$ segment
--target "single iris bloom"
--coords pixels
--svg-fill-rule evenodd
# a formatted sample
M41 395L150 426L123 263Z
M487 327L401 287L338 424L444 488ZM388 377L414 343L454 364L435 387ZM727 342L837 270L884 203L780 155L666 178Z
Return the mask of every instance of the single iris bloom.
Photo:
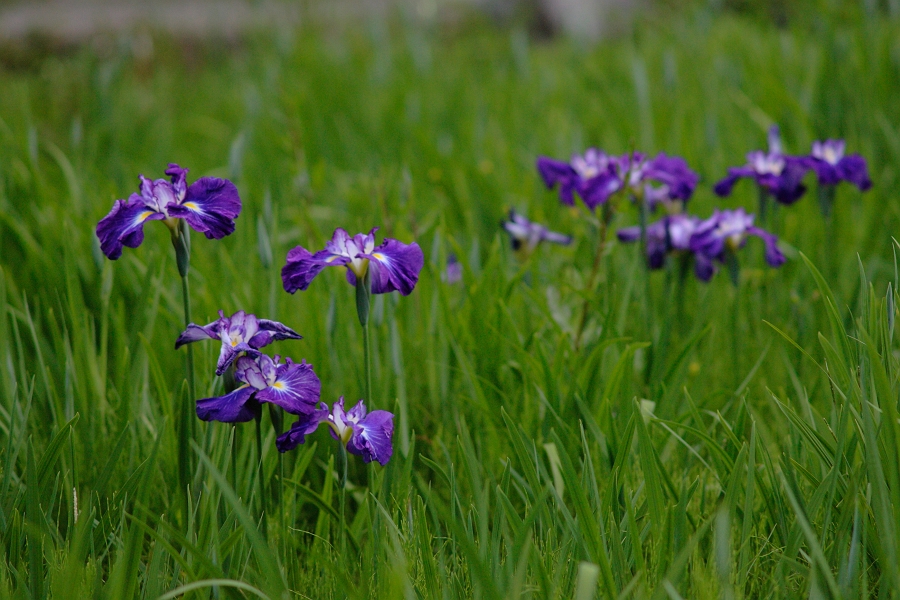
M320 402L317 408L311 412L302 414L289 430L277 438L276 445L280 452L288 451L305 442L305 436L311 434L323 422L329 426L332 436L346 446L350 453L362 456L365 463L377 460L382 466L386 465L392 455L393 414L383 410L368 412L362 399L348 411L344 411L344 400L342 396L333 406L330 413L325 402Z
M303 415L313 413L320 396L320 381L309 364L292 362L288 357L283 365L278 355L273 358L261 354L255 357L241 356L236 360L235 379L243 384L232 392L223 396L197 400L196 410L198 417L205 421L213 420L230 423L250 421L260 415L261 403L268 402L277 405L290 414Z
M690 252L690 240L701 220L696 216L684 214L673 214L665 217L651 224L646 227L646 248L648 265L650 269L659 269L663 267L667 255L673 252ZM620 241L628 243L638 241L641 235L641 229L638 225L617 230L617 236Z
M409 295L416 284L424 262L423 252L416 243L404 244L394 239L387 238L376 249L375 242L376 226L367 234L358 234L352 237L342 228L336 229L331 240L327 242L324 249L313 254L300 246L294 248L287 254L287 264L281 269L284 290L290 293L307 289L313 279L327 266L347 266L347 281L355 286L358 278L364 278L368 272L371 283L371 293L378 294L398 291L403 295Z
M686 161L682 158L661 153L652 159L647 159L642 153L636 152L621 157L618 162L621 177L635 198L643 199L650 209L655 209L658 204L677 201L686 202L690 199L700 177L690 169Z
M746 213L742 207L734 210L715 211L711 217L698 224L690 239L689 246L698 258L705 257L710 262L697 265L697 277L707 282L715 272L714 260L724 263L728 253L733 254L745 245L748 236L753 235L761 238L765 244L765 259L770 266L777 267L783 264L786 259L777 246L777 237L769 232L754 226L754 215Z
M186 344L205 339L217 339L223 341L215 373L221 376L241 352L254 356L260 355L259 349L275 341L290 339L302 339L301 335L279 322L258 318L241 310L228 317L220 310L220 318L204 327L191 323L175 342L175 350Z
M813 142L811 154L807 161L807 166L816 173L820 185L835 185L842 181L847 181L855 185L862 191L868 190L872 184L868 174L866 160L858 154L845 155L845 140L831 140Z
M578 194L591 211L608 200L611 195L621 189L622 181L619 175L618 158L608 155L604 152L595 148L590 148L582 155L574 155L569 163L542 156L537 159L537 168L547 188L552 189L559 184L560 201L568 206L574 206L574 193Z
M117 200L110 213L99 222L96 231L103 253L112 260L119 259L124 245L136 249L144 239L143 226L146 221L163 220L177 236L178 219L184 219L194 230L205 234L208 239L220 239L234 231L236 219L241 212L241 203L236 186L228 180L211 177L202 177L189 186L185 185L188 169L181 168L176 164L170 164L165 172L172 181L162 179L150 180L140 175L140 193L134 193L126 200Z
M747 154L747 164L742 167L729 167L727 176L714 185L714 192L720 196L729 196L736 181L741 178L753 178L762 189L772 194L777 201L784 204L791 204L796 201L805 193L806 187L801 182L808 168L808 159L804 157L787 155L783 153L778 127L773 124L768 133L769 152L753 151Z
M531 254L540 243L544 241L568 246L572 241L572 237L551 231L546 227L540 224L532 222L522 215L518 214L515 210L510 210L509 220L501 222L501 227L509 234L513 250L523 252L526 256Z

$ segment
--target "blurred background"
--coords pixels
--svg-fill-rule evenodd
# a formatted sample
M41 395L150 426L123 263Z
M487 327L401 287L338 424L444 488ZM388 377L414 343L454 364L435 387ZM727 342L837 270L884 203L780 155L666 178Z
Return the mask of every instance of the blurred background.
M24 66L48 52L59 52L84 43L109 44L109 36L163 30L183 39L219 39L234 42L250 31L291 28L306 22L335 25L358 22L374 18L398 17L427 26L457 26L462 22L486 18L497 24L525 26L536 37L547 37L566 34L588 42L627 34L649 19L672 19L699 11L711 14L732 13L784 27L799 25L821 27L862 16L874 19L900 15L900 0L861 0L857 2L837 0L327 0L315 1L257 0L253 1L167 0L131 1L96 0L0 0L0 58L6 66ZM147 51L148 39L139 35L133 40L136 52Z

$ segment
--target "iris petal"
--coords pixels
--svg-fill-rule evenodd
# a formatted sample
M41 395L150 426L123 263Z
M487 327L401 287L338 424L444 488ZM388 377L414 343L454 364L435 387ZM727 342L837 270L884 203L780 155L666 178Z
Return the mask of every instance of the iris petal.
M232 233L236 227L234 221L241 213L241 203L237 189L231 181L212 177L202 177L187 188L183 202L170 204L167 210L170 217L183 218L195 230L202 233L209 239L220 239Z
M101 249L108 258L115 260L119 258L124 246L135 248L143 242L143 224L148 220L157 220L164 219L165 215L149 209L136 193L127 200L117 200L110 213L99 222L96 229L96 233L101 243Z
M360 255L370 260L369 266L373 294L388 293L397 290L404 296L411 293L418 280L419 275L424 263L424 257L421 248L414 242L408 245L393 239L387 239L370 254Z
M251 400L254 390L251 386L243 386L228 394L220 397L207 398L197 401L196 408L197 414L200 419L206 421L214 420L227 423L246 422L255 418L260 411L259 404Z
M294 363L289 360L286 364L278 365L276 378L274 383L257 393L257 400L265 402L270 402L279 406L289 413L294 414L309 414L313 412L320 397L321 384L311 365L304 362Z

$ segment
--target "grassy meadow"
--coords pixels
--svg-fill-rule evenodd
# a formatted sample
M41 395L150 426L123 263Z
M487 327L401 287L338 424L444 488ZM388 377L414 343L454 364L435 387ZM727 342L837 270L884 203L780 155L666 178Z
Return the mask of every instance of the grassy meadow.
M900 225L900 21L849 11L777 26L738 14L692 9L649 16L629 33L593 45L529 36L525 29L468 18L438 26L417 26L399 15L335 28L260 33L224 47L154 36L151 53L124 37L0 70L0 598L672 598L900 598L900 348L893 342L898 291L895 233ZM112 262L101 254L94 230L116 200L137 191L139 173L157 179L170 162L236 182L244 205L234 234L216 242L193 234L190 279L194 322L204 324L240 309L283 322L305 336L266 350L313 364L326 402L364 397L363 342L352 289L338 270L325 270L305 293L285 294L279 273L290 247L320 249L336 227L420 243L426 263L413 294L375 296L371 320L373 393L367 405L395 412L394 455L386 467L352 458L342 495L338 447L324 429L279 458L268 413L263 415L262 499L254 424L186 422L185 350L173 350L183 324L181 286L167 229L148 222L144 244ZM637 245L610 244L595 293L586 293L597 243L596 219L545 189L534 166L538 154L564 159L593 145L619 155L633 149L683 156L702 179L688 208L704 219L717 207L757 209L755 186L740 182L729 199L714 197L712 184L764 143L769 124L779 123L788 153L807 153L813 139L840 138L869 161L872 190L839 186L832 220L822 219L811 174L807 196L768 219L789 261L771 270L755 237L742 252L738 286L723 268L710 283L678 280L677 264L648 274ZM576 239L569 247L542 245L525 263L517 260L498 224L511 207ZM214 369L219 343L194 343L197 395L222 394ZM451 253L463 267L459 284L441 279ZM624 211L613 227L636 224L637 214ZM585 302L588 317L580 340L577 332Z

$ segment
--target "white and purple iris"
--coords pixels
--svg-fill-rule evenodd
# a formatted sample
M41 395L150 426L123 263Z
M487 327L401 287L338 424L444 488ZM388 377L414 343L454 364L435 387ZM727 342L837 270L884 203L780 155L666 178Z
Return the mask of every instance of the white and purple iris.
M198 400L196 406L197 415L201 420L208 421L214 420L229 423L249 421L260 416L261 404L266 402L274 404L294 415L307 415L313 413L320 396L321 384L311 365L304 362L294 363L288 358L281 364L279 355L272 358L263 354L254 357L242 356L236 360L235 379L243 385L223 396Z
M682 214L670 215L647 226L646 231L646 245L648 266L652 269L658 269L664 266L666 256L673 253L693 253L696 276L703 281L709 281L716 272L715 262L725 263L728 253L733 254L746 244L748 236L757 236L764 240L766 263L775 268L785 263L785 257L778 248L776 236L754 225L754 215L746 213L741 207L735 210L716 210L710 218L702 220L692 215ZM640 240L640 227L636 226L618 230L617 235L622 242L634 242Z
M637 152L619 158L620 175L625 182L633 197L642 199L652 211L657 205L675 201L688 202L699 180L699 176L689 168L686 161L682 158L661 153L649 160L644 154Z
M681 157L671 157L661 153L651 160L641 153L627 154L619 157L609 155L592 147L582 155L574 155L569 163L543 157L537 158L537 168L546 186L551 189L559 184L561 201L568 205L574 205L574 194L577 193L592 212L598 206L607 202L614 193L626 188L636 197L644 198L651 208L658 203L678 200L686 201L691 197L699 178Z
M783 153L778 127L774 124L769 130L768 136L769 152L753 151L747 154L747 164L742 167L729 167L727 176L714 185L715 194L723 197L730 195L734 185L739 178L753 178L762 189L771 194L779 203L792 204L805 194L806 188L801 181L809 168L807 157L787 155Z
M757 236L765 242L765 260L772 267L782 266L786 259L777 246L777 236L754 225L754 215L746 213L742 207L734 210L715 210L712 216L698 224L690 239L689 246L697 258L696 273L699 279L707 281L712 277L716 269L713 260L724 264L728 253L734 253L745 245L748 236Z
M866 160L858 154L845 155L845 141L829 139L825 141L813 141L811 154L807 160L807 166L816 173L819 184L824 185L835 185L842 181L847 181L855 185L862 191L868 190L872 184L868 174Z
M382 465L386 465L392 455L393 414L383 410L367 411L363 399L352 408L345 412L343 396L339 398L330 412L325 402L320 402L313 411L301 414L289 430L277 438L276 445L280 452L286 452L305 442L305 437L313 432L324 422L329 426L332 437L344 444L349 452L363 457L364 462L378 461Z
M221 376L241 352L257 357L260 353L259 349L275 341L290 339L302 339L301 335L279 322L258 318L241 310L228 317L220 310L220 318L204 327L191 323L175 342L175 350L186 344L205 339L221 339L222 345L215 374Z
M424 263L424 256L417 243L405 244L390 238L385 239L380 246L375 247L376 226L367 234L358 234L352 237L342 228L336 229L331 240L327 241L324 249L313 254L299 245L288 252L286 265L281 269L284 290L290 293L307 289L313 279L327 266L347 266L347 281L355 286L358 278L370 277L371 293L380 294L398 291L403 295L409 295L415 286Z
M650 269L659 269L664 266L665 258L669 253L690 251L690 239L697 227L701 223L701 219L692 215L674 213L646 226L646 248L648 265ZM617 238L623 242L635 242L640 239L641 231L639 226L634 226L621 229L617 231Z
M112 260L119 259L124 246L136 249L144 239L143 226L146 221L163 220L173 232L177 232L178 219L183 219L195 230L204 234L210 239L220 239L234 231L236 219L241 212L241 201L236 187L228 180L211 177L202 177L187 187L186 176L188 170L170 163L165 172L172 180L158 179L152 181L140 175L140 193L134 193L126 200L117 200L110 213L99 222L96 229L103 253Z
M568 246L572 241L572 237L551 231L546 227L540 224L532 222L522 215L518 214L515 210L510 210L509 220L501 222L501 227L509 234L513 250L523 252L526 256L531 254L541 242L545 241Z

